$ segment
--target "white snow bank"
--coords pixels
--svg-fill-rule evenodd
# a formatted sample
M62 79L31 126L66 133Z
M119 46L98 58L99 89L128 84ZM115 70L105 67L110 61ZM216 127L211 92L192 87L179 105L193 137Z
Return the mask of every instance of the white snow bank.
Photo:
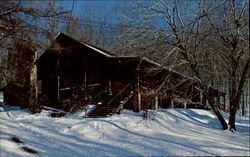
M0 144L1 152L0 156L4 157L13 156L53 156L57 157L70 156L150 156L211 156L209 155L218 156L249 156L249 119L237 117L237 123L238 133L234 134L229 131L224 131L220 129L220 124L211 111L207 111L195 109L162 109L157 113L155 117L150 117L154 120L144 120L139 114L126 110L120 115L116 115L106 118L81 118L85 114L78 112L73 115L67 115L66 117L56 118L50 117L50 111L44 111L38 114L31 114L25 110L6 110L0 113L0 128L1 132L0 137ZM23 145L27 146L37 151L39 154L30 154L21 149ZM16 143L9 139L13 137L19 138L23 143ZM153 110L148 114L153 115ZM228 119L228 115L223 115Z

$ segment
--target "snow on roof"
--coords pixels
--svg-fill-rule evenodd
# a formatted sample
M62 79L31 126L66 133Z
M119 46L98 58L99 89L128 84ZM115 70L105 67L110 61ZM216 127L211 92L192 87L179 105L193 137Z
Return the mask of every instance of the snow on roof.
M191 77L184 74L178 72L170 68L169 68L163 66L158 63L154 62L154 61L147 58L143 57L143 61L144 60L159 67L170 71L182 76L191 80L195 80L196 79L192 78Z
M101 51L101 50L89 45L90 44L88 44L81 42L81 43L90 48L98 52L103 55L107 56L108 57L112 57L112 56L103 51Z
M85 42L80 41L65 34L61 32L59 32L56 36L54 40L54 41L61 35L65 37L69 38L77 42L78 43L82 44L101 54L107 57L112 57L116 56L116 55L110 52L94 46Z
M154 62L154 61L144 57L142 59L153 64L157 66L162 67L159 63Z
M59 35L63 34L64 36L65 34L61 32L58 32L56 36L54 37L53 41L57 39L59 36Z

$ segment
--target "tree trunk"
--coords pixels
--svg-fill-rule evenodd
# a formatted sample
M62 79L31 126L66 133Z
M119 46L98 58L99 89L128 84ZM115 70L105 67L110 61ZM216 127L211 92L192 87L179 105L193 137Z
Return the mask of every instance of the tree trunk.
M235 121L237 109L240 103L240 97L241 93L240 95L238 92L236 96L232 95L229 97L231 97L230 100L230 110L229 125L229 130L233 132L234 133L236 133L236 128Z
M229 123L228 122L229 126L229 130L234 133L236 133L235 119L237 110L239 103L237 100L238 100L237 97L236 86L234 82L232 80L232 78L231 78L229 86L229 112L230 112Z
M233 100L231 101L230 102L230 110L229 125L229 130L233 132L234 133L236 133L235 119L236 117L237 107L239 103L240 102L235 101L237 100Z
M206 92L205 95L209 103L209 104L217 117L219 120L222 126L223 130L227 130L228 128L228 126L226 122L221 114L219 110L215 104L214 99L211 98L211 96L210 98Z
M227 130L228 128L228 126L226 122L220 112L216 106L215 107L213 103L212 106L210 103L210 107L211 106L213 110L220 122L222 126L223 130Z
M244 116L245 114L245 98L244 91L242 95L242 100L241 105L242 103L241 108L241 115Z
M235 119L237 110L238 107L239 109L240 99L241 98L243 91L245 82L246 82L249 75L248 75L250 60L250 58L249 57L245 65L242 73L240 79L239 85L236 88L236 82L233 80L236 80L236 74L235 69L232 69L232 76L229 81L230 81L229 87L230 99L230 115L229 122L230 128L228 129L234 133L236 133Z

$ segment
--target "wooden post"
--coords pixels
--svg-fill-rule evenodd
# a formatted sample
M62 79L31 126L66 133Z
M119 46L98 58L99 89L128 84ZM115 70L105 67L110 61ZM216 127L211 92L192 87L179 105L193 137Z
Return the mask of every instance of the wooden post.
M138 93L138 103L139 113L141 110L141 95L142 94Z
M226 111L226 97L225 99L226 95L223 95L223 99L224 111Z
M171 108L174 108L174 103L172 97L171 100Z
M188 108L187 107L187 102L185 100L184 105L184 109Z
M203 104L203 109L207 108L206 107L206 100L204 103L204 99L203 94L204 93L200 92L200 103Z
M109 78L108 85L108 91L109 95L112 95L112 87L111 80Z
M35 63L37 59L37 51L33 52L35 53L34 56L34 66L32 71L32 75L33 81L32 82L34 83L32 83L34 87L34 88L35 92L34 90L35 94L35 99L39 98L38 97L38 86L36 85L37 81L37 64Z
M57 91L58 93L57 94L58 102L60 102L60 73L59 68L60 64L60 60L59 59L61 58L58 58L57 65L57 70L56 68L57 74L56 72L57 78Z
M202 103L203 99L203 95L201 91L200 93L200 103Z
M139 58L139 62L137 68L137 86L138 100L138 105L139 113L141 110L142 105L141 107L141 101L140 86L140 65L142 60L143 59Z
M58 102L60 102L60 78L59 74L57 78L58 92Z
M84 93L84 98L87 98L87 60L85 55L84 57L84 91L83 95Z
M155 110L158 110L159 109L158 104L158 96L155 96Z

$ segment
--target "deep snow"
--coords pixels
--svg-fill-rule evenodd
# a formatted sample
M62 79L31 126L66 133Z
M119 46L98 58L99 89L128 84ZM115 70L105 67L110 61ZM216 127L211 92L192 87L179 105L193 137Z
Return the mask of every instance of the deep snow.
M146 121L137 113L131 111L125 110L119 115L103 118L82 118L85 112L78 112L74 114L59 118L52 118L50 115L51 111L45 110L38 114L31 114L26 110L21 110L16 107L4 107L0 113L0 150L0 157L19 156L51 156L55 157L72 156L163 156L219 156L249 156L249 118L243 117L237 117L237 123L238 133L234 134L227 130L225 131L221 130L219 122L211 111L207 111L195 109L162 109L156 113L150 110L150 118ZM26 146L38 152L37 154L32 154L25 151L20 147ZM24 143L17 143L10 139L15 137ZM224 114L224 118L228 119L228 115Z

